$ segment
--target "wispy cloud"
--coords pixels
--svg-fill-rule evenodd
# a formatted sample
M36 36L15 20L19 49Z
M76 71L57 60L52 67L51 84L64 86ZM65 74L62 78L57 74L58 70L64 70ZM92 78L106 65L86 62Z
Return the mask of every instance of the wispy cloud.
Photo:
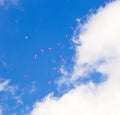
M8 80L0 79L0 92L3 91L5 91L7 86L8 86L8 85L10 81Z
M36 89L36 82L34 82L36 81L32 82L31 89L29 93L31 94L35 93Z
M14 108L13 106L11 109L12 109L19 106L19 105L23 104L22 99L21 101L21 96L17 94L18 88L19 87L15 85L11 85L11 80L2 78L0 78L0 107L1 105L0 110L0 115L2 115L2 111L8 111L10 109L9 102L9 100L13 100L16 104Z
M4 0L0 0L0 5L3 6L4 4Z
M77 33L77 40L75 35L73 38L75 42L78 44L75 49L76 53L75 58L75 63L73 67L73 71L71 73L71 77L68 78L63 80L63 83L69 82L73 84L76 84L77 79L87 76L89 76L93 71L101 73L101 75L106 75L108 79L103 83L97 85L92 82L88 82L87 84L79 85L81 86L78 85L73 89L68 92L61 97L57 98L52 95L51 94L47 96L41 101L36 102L31 113L31 115L49 115L47 114L56 115L109 115L120 115L119 107L120 105L120 82L119 84L120 78L120 74L119 70L120 66L120 31L119 33L120 27L120 16L119 14L120 2L119 0L109 4L104 8L100 8L97 12L96 14L91 15L86 23L82 25L80 23L80 31L78 35Z
M3 7L9 7L7 6L12 5L17 6L19 2L19 0L0 0L0 6Z

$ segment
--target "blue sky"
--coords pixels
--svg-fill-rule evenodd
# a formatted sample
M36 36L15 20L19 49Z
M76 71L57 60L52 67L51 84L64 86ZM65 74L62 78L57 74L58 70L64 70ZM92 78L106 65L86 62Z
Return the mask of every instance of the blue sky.
M77 27L76 19L80 18L84 20L87 15L90 14L90 9L94 11L101 6L104 6L104 0L62 0L58 1L54 0L50 1L51 0L19 0L17 4L13 4L12 2L5 2L5 4L0 6L0 79L1 83L6 80L10 80L9 85L5 91L0 91L0 105L4 108L3 115L14 115L13 113L17 113L15 115L25 115L25 112L31 110L32 106L36 101L41 99L49 93L51 92L55 92L55 95L58 95L56 80L60 78L60 74L56 72L58 71L63 64L69 69L73 63L72 58L75 52L71 47L73 45L71 37L72 37L74 30L69 29L71 26L75 28ZM96 82L100 81L94 77L100 74L94 74L91 78ZM66 62L61 62L60 56L61 54ZM44 49L46 51L42 54L40 51L40 49ZM37 59L33 59L35 54L37 54ZM52 51L49 51L48 48L52 48ZM24 78L26 74L29 78ZM9 88L14 88L12 92ZM66 39L66 34L68 35L68 39ZM25 36L28 36L28 39L25 39ZM59 43L62 45L58 46L58 44Z

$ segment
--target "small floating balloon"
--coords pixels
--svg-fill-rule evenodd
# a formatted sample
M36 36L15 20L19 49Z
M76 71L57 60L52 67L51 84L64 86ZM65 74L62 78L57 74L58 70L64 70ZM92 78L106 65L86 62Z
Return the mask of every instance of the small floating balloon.
M27 74L23 77L27 79L29 76Z
M46 51L43 49L41 49L40 52L43 53Z
M52 51L52 48L48 48L49 51Z
M108 2L104 1L104 5L107 5L107 3Z
M68 34L66 34L66 39L68 39Z
M61 54L60 56L61 60L63 57Z
M58 44L59 48L61 45L61 43L59 41Z
M37 59L37 54L34 54L34 59Z
M48 84L51 85L51 81L48 81Z
M29 38L26 34L25 39L27 40Z

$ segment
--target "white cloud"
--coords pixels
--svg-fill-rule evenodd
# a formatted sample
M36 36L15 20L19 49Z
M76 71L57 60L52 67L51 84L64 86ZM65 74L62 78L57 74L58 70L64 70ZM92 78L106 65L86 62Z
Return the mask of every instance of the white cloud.
M8 87L9 81L10 80L6 80L0 79L0 92L6 90L7 85Z
M68 81L74 84L76 83L76 80L87 75L94 70L104 75L107 75L108 79L104 82L96 86L97 85L91 82L87 84L81 85L76 87L65 94L60 98L55 98L54 96L50 95L46 96L40 103L40 101L36 102L33 109L31 113L31 115L49 115L47 114L54 115L120 115L120 109L119 111L120 103L120 74L119 70L120 66L120 31L119 33L120 27L120 15L119 11L120 7L120 1L116 1L110 4L109 4L104 8L100 8L97 13L90 16L87 22L81 26L80 24L81 30L79 36L77 35L78 38L76 42L81 44L81 46L76 46L76 50L74 70L73 71L70 78L64 80L64 83L68 82Z
M8 111L10 107L11 111L12 109L17 107L22 104L23 104L21 97L21 95L19 94L17 94L18 89L19 91L18 86L13 85L9 84L11 83L9 79L0 78L0 115L2 115L3 111ZM9 104L10 103L6 103L10 101L9 100L12 100L16 102L16 105L11 108Z
M31 94L35 93L36 89L36 82L34 81L33 80L30 91L29 93Z
M3 6L4 4L4 0L0 0L0 5Z
M5 7L9 7L7 6L12 5L17 6L19 2L19 0L0 0L0 6Z

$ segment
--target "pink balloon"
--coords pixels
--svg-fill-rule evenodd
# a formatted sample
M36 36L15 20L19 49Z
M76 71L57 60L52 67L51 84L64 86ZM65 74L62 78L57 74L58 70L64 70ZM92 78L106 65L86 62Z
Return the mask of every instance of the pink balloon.
M104 5L107 5L107 3L108 2L104 1Z
M42 52L40 53L44 53L44 49L39 50Z
M52 48L48 48L49 51L52 51Z
M29 76L27 74L23 77L27 79Z
M66 40L68 38L68 34L66 34Z
M58 46L61 46L60 42L58 42Z
M37 54L34 54L34 59L37 59Z
M51 81L48 81L49 86L51 83Z
M61 60L63 57L61 54L60 56Z
M25 39L27 40L29 38L26 34Z

